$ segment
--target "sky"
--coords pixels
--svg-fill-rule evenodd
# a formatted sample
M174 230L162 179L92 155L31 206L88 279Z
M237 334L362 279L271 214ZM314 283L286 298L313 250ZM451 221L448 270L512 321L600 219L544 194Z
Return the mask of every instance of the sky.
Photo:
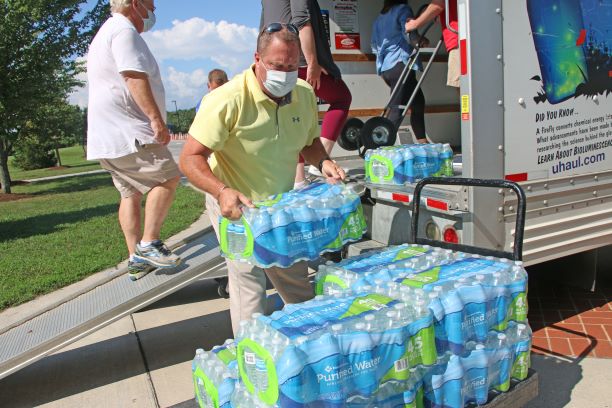
M168 110L174 110L176 101L177 109L188 109L194 107L206 92L207 74L212 68L220 68L225 70L230 78L248 67L253 59L260 16L261 4L260 0L227 0L223 1L197 0L157 0L155 4L156 8L156 24L152 30L142 35L159 64L166 93L166 105ZM87 103L87 86L75 91L70 98L70 102L85 107ZM82 74L81 79L86 81L86 75Z

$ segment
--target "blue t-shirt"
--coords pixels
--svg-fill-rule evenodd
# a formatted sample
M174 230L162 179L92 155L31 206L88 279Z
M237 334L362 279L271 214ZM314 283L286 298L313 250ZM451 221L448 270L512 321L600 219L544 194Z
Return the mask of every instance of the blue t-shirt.
M405 23L410 18L415 18L412 9L407 5L396 5L384 14L380 14L373 24L371 45L374 54L376 54L376 67L378 76L385 71L392 69L399 62L407 63L409 57L413 50L407 38L405 31ZM421 70L421 64L418 60L412 68L416 70Z

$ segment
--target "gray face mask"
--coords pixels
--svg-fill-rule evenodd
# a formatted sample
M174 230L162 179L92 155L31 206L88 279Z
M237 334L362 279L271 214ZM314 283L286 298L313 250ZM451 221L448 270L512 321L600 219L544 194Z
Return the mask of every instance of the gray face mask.
M156 18L155 14L151 10L147 9L144 3L140 2L147 11L147 18L143 17L138 13L141 18L143 21L143 32L146 32L152 29L156 22Z

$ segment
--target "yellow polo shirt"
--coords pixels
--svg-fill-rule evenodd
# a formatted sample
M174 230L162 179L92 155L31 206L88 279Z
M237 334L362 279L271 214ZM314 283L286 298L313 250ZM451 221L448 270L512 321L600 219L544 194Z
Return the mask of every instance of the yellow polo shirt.
M251 67L205 97L189 131L190 135L202 144L214 151L210 164L214 174L228 186L241 192L253 200L262 200L271 195L292 190L299 153L305 146L310 146L319 135L318 120L318 111L313 90L308 83L300 79L290 95L290 102L285 104L277 104L262 91Z

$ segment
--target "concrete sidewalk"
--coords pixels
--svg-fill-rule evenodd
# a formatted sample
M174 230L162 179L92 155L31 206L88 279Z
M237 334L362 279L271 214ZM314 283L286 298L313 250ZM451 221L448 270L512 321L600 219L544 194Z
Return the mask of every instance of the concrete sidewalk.
M212 281L199 281L140 312L125 318L62 351L0 381L0 399L3 407L22 407L37 406L65 408L76 407L195 407L191 377L191 362L195 348L202 347L208 349L231 336L228 300L218 298L216 291L216 283ZM607 379L612 372L612 360L587 358L580 360L533 355L533 366L540 376L540 396L528 405L529 408L587 407L594 408L612 407L612 390Z

